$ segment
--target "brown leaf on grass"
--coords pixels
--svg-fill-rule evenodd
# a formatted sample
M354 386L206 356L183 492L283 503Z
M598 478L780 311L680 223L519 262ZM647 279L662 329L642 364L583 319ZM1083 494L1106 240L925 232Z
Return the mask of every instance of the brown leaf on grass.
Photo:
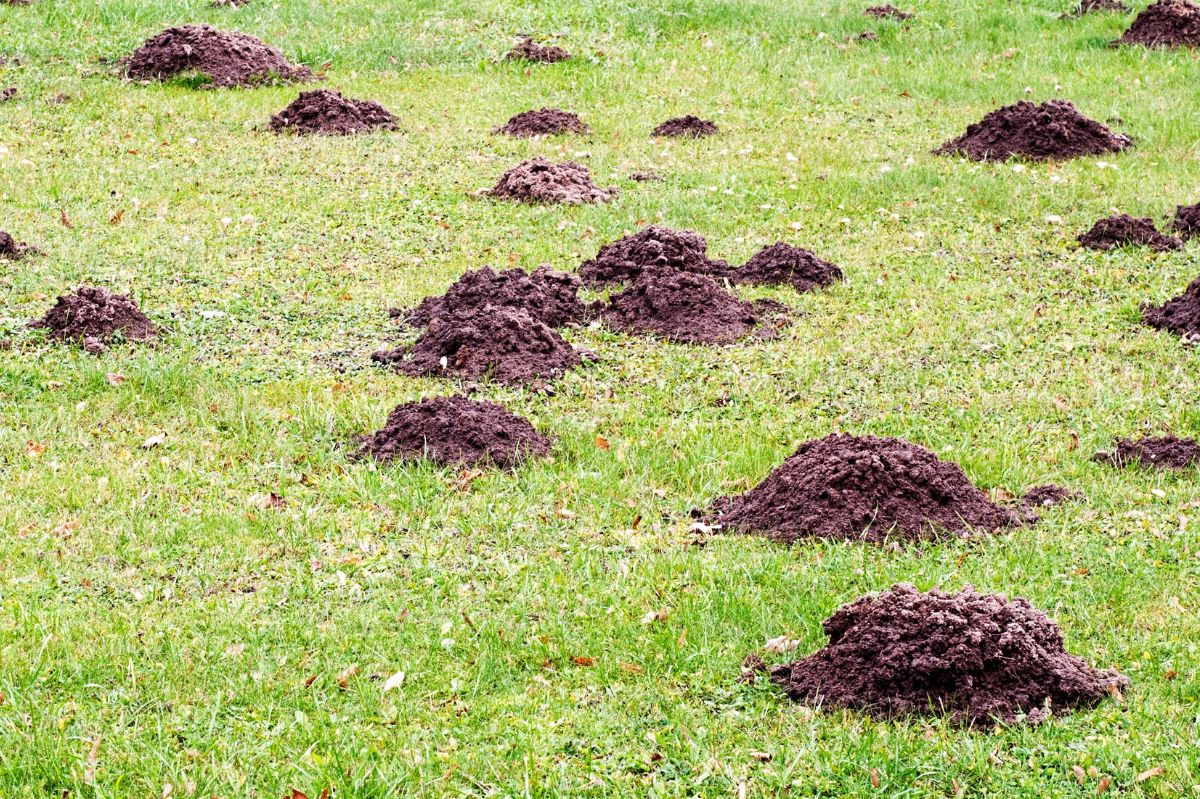
M126 377L120 372L106 373L106 381L114 387L122 384L126 381Z
M94 785L96 780L96 772L97 768L99 751L102 739L102 736L97 736L91 746L87 757L84 778L84 782L90 785Z
M1083 768L1075 764L1072 769L1076 782L1080 785L1084 784L1086 778L1086 774Z
M1101 779L1097 785L1096 791L1098 794L1106 792L1112 784L1112 779L1106 776Z
M610 449L610 445L608 441L602 436L597 435L595 439L595 443L598 448L602 450L606 451Z
M113 226L119 225L122 221L125 214L125 209L121 208L109 219L109 224Z
M1156 766L1140 773L1136 776L1134 782L1137 783L1141 783L1153 778L1164 776L1166 772L1164 768L1160 766Z
M773 755L769 753L761 751L751 751L749 754L751 758L760 762L769 762L773 759Z
M31 459L38 459L46 450L48 446L43 443L30 440L26 445L26 455Z
M305 679L302 684L304 688L308 688L316 681L320 674L313 674Z
M643 625L649 625L658 622L665 621L668 615L665 609L654 611L648 611L643 617L641 621Z
M359 665L353 664L344 669L337 675L336 680L340 688L346 689L351 679L355 677L359 672Z
M301 791L295 788L292 788L290 794L284 797L284 799L310 799L307 795Z
M575 665L583 667L590 667L594 666L595 662L594 658L585 656L572 657L572 661Z
M878 769L872 768L869 773L869 780L872 788L878 789L881 785L881 781Z
M65 209L60 209L60 221L63 226L68 229L73 228L73 224L70 219Z
M622 670L628 673L637 674L644 674L644 668L637 664L626 662L621 662L619 665Z

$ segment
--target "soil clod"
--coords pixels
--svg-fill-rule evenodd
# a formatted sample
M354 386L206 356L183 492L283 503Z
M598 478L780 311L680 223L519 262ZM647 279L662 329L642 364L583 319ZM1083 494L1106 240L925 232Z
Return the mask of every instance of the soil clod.
M0 90L0 103L5 103L15 98L19 92L16 86L11 86Z
M288 132L304 135L347 135L365 133L375 130L395 130L397 119L381 105L372 101L350 99L343 96L340 92L326 89L302 92L287 108L271 117L270 129L278 133Z
M281 52L245 33L220 31L210 26L191 24L167 29L149 39L124 61L125 73L134 80L160 81L193 74L201 75L212 87L229 87L307 81L315 78L309 68L290 64Z
M545 46L537 44L532 37L525 37L509 51L506 57L510 60L522 60L543 63L555 63L570 59L570 54L562 48L555 46Z
M1125 246L1145 246L1159 252L1179 249L1183 246L1179 240L1159 232L1150 218L1138 218L1125 214L1118 214L1098 220L1091 229L1077 238L1082 247L1097 250L1110 250Z
M903 21L912 19L914 14L903 11L890 4L884 5L872 6L865 9L864 14L878 18L889 18Z
M37 248L25 242L16 241L8 232L0 230L0 260L5 260L16 261L39 252Z
M829 286L843 279L842 270L837 266L822 259L810 251L783 242L779 242L763 248L741 267L730 272L729 277L734 283L756 285L789 285L801 293Z
M1129 137L1114 133L1104 125L1082 115L1069 101L1051 100L1038 105L1027 101L1021 101L989 113L980 122L970 125L962 136L948 141L935 150L935 154L961 155L972 160L1004 160L1015 156L1035 160L1059 160L1118 152L1132 146Z
M580 275L586 285L600 285L634 281L643 270L660 267L712 276L723 276L731 270L726 261L710 259L707 255L707 243L703 236L689 230L676 230L662 226L650 225L633 234L602 246L595 257L584 262L580 269Z
M520 113L509 119L505 125L497 129L494 133L526 138L540 136L558 135L568 133L583 134L588 131L587 125L574 113L552 108L544 108Z
M1200 204L1186 206L1177 206L1176 214L1172 223L1173 229L1178 232L1183 239L1189 239L1195 236L1200 236Z
M1142 319L1148 325L1178 334L1190 340L1200 340L1200 278L1196 278L1185 290L1182 294L1169 300L1161 306L1154 306L1147 304L1142 306Z
M389 313L415 327L425 327L437 316L466 314L489 306L501 306L525 312L553 329L584 321L587 315L587 308L577 295L582 282L576 275L558 272L546 265L529 274L520 268L497 272L488 267L465 273L441 296L429 297L410 310L394 309Z
M1020 499L1021 506L1030 510L1036 510L1082 499L1082 495L1075 491L1064 487L1052 484L1031 487Z
M663 180L663 177L657 173L652 171L638 171L630 174L629 178L636 182L658 182Z
M655 128L651 135L655 137L684 137L699 138L714 135L719 132L715 122L701 119L693 115L685 115L685 116L669 119Z
M1122 13L1129 11L1129 7L1119 0L1081 0L1076 9L1070 12L1063 14L1063 18L1081 17L1091 13L1114 12Z
M79 343L89 352L95 354L101 352L119 335L129 341L144 341L152 338L158 330L141 311L129 295L113 293L102 287L81 286L75 292L58 297L56 303L40 318L29 323L29 327L46 329L52 338Z
M556 203L577 204L607 202L613 199L618 193L617 187L602 188L595 185L587 168L573 161L554 163L542 156L537 156L506 171L489 194L496 197L531 203Z
M1119 468L1140 465L1148 468L1181 470L1200 463L1200 443L1192 439L1168 435L1157 437L1144 437L1138 440L1126 439L1118 439L1114 452L1101 452L1096 454L1095 461Z
M1125 45L1138 45L1153 48L1200 47L1200 5L1190 0L1158 0L1139 14L1131 25L1115 43Z

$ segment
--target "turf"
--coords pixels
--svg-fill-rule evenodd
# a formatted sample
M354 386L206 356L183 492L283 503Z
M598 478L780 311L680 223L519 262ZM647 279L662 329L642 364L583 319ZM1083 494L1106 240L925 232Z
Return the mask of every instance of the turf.
M202 2L41 0L28 7L0 5L0 83L21 91L0 109L0 226L47 253L0 271L0 797L309 796L735 797L1196 795L1200 788L1196 639L1200 634L1200 475L1110 470L1090 460L1115 437L1147 432L1200 433L1198 353L1138 322L1138 303L1175 296L1197 275L1196 252L1079 251L1073 237L1115 210L1162 220L1200 195L1193 53L1108 48L1132 15L1057 19L1073 2L920 0L908 25L862 17L866 2L713 0L414 2L260 0L234 11ZM398 339L385 309L414 303L480 265L573 268L603 244L650 221L703 232L713 255L737 264L776 239L807 247L844 268L848 282L818 293L755 289L805 312L779 339L708 350L586 329L567 333L601 358L538 392L485 384L478 398L502 402L558 438L553 460L487 474L356 460L356 437L379 427L394 405L452 387L370 367L368 354ZM1040 726L967 733L939 721L880 722L792 705L768 684L737 685L740 660L781 634L800 641L791 658L823 645L820 622L844 602L899 581L1023 595L1060 621L1072 651L1132 678L1126 698ZM1087 500L1045 511L1043 524L977 543L904 548L811 543L789 549L739 537L695 541L687 511L757 482L801 441L837 430L906 437L960 463L979 486L1012 491L1051 481L1080 490ZM166 26L203 21L261 36L350 96L378 101L399 117L398 132L332 140L274 136L265 126L298 90L197 91L186 81L151 87L119 81L111 62ZM1055 165L972 164L928 153L1000 104L1059 97L1136 140L1128 153ZM161 342L91 357L23 328L61 293L86 281L132 292L164 332ZM473 196L509 167L536 154L586 163L600 184L623 187L612 204L529 208ZM527 142L489 134L514 113L549 105L587 118L590 135ZM528 66L501 60L519 33L545 32L575 55L565 64ZM654 125L685 112L716 120L722 134L700 142L651 140ZM638 169L664 174L661 184L626 181Z

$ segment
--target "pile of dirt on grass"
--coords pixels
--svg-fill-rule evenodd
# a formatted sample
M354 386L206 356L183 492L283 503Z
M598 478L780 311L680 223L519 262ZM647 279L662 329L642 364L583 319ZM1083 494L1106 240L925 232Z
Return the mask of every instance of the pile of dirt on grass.
M655 128L651 135L655 137L684 137L699 138L717 134L718 128L714 122L701 119L693 115L685 115L685 116L669 119Z
M461 395L426 399L397 406L389 415L383 428L364 439L364 452L381 461L400 461L426 458L440 464L491 465L509 468L528 457L549 455L551 446L550 439L538 433L529 421L498 404L471 400Z
M1141 310L1143 320L1147 325L1172 332L1191 339L1200 339L1200 278L1196 278L1185 290L1182 294L1169 300L1161 306L1143 305Z
M866 15L878 18L889 18L903 21L911 19L915 16L911 13L905 12L889 4L885 5L867 7L864 12Z
M691 230L676 230L661 226L651 225L633 234L602 246L596 256L581 264L580 275L586 285L601 285L634 281L643 270L658 267L665 267L681 271L713 276L723 276L731 270L727 262L708 258L706 239Z
M537 320L553 328L581 322L587 317L587 308L579 298L580 279L572 274L558 272L544 265L530 274L519 268L497 272L488 267L465 273L442 296L428 297L412 310L393 309L390 314L415 327L426 327L434 317L445 315L462 315L490 305L524 311Z
M588 130L587 125L574 113L552 108L543 108L519 113L509 119L505 125L495 130L495 134L502 134L518 137L531 137L553 135L568 133L585 134Z
M1067 652L1061 628L1025 599L977 593L971 585L952 595L935 589L923 593L909 584L899 584L876 596L866 596L842 607L822 624L829 644L812 655L771 669L771 679L796 701L859 710L879 720L912 715L948 716L951 721L966 725L1015 722L1022 718L1038 724L1054 713L1093 706L1128 686L1128 679L1114 671L1093 669L1082 659Z
M1067 18L1080 17L1088 14L1106 12L1126 12L1130 9L1120 0L1082 0L1074 11L1063 14L1063 18Z
M1200 236L1200 204L1186 206L1177 206L1176 214L1172 224L1173 229L1178 232L1183 239L1189 239L1195 236Z
M839 267L822 259L810 251L781 242L763 248L741 267L730 272L728 277L735 283L757 285L789 285L799 292L806 292L829 286L843 279L843 273Z
M1116 43L1157 48L1191 47L1200 46L1200 6L1190 0L1159 0L1140 13Z
M369 132L375 130L395 130L397 125L397 119L382 106L372 101L350 99L343 96L340 92L326 89L302 92L287 108L271 117L270 129L278 133L288 132L304 135L349 135Z
M989 113L980 122L970 125L962 136L951 140L934 150L935 154L961 155L972 160L1002 160L1017 156L1035 160L1057 160L1119 152L1131 146L1132 142L1128 137L1114 133L1104 125L1082 115L1069 101L1051 100L1038 105L1027 101L1021 101Z
M510 308L488 306L461 314L438 316L431 319L426 330L411 347L375 353L371 358L376 362L394 365L403 372L416 376L451 377L474 380L486 377L501 383L520 384L555 377L581 363L581 355L552 328L522 311Z
M531 203L556 203L577 204L607 202L613 199L618 193L617 187L602 188L595 185L587 168L573 161L553 163L543 156L537 156L506 171L489 194L496 197Z
M1200 443L1192 439L1169 436L1145 437L1135 441L1130 439L1119 439L1113 452L1101 452L1096 454L1095 461L1119 468L1138 465L1146 467L1162 469L1184 469L1200 463Z
M1032 510L1063 504L1081 499L1082 495L1075 491L1064 487L1052 484L1048 484L1031 488L1021 497L1020 502L1023 507Z
M102 352L119 334L129 341L144 341L152 338L158 330L141 311L129 295L113 293L101 287L81 286L75 292L58 297L56 303L40 318L29 323L29 327L47 329L52 338L79 343L90 353Z
M308 81L314 78L310 69L291 65L281 52L245 33L220 31L210 26L191 24L167 29L148 40L124 61L125 73L134 80L165 80L194 73L204 76L216 87L259 85L264 83Z
M901 439L835 434L802 444L797 451L756 486L742 495L718 498L706 513L709 521L738 532L764 535L771 539L789 544L808 537L881 542L891 537L913 540L948 537L966 538L979 531L992 532L1022 523L1017 512L998 506L970 482L958 464L941 461L927 449Z
M565 50L556 46L545 46L537 44L531 37L525 37L512 48L506 56L511 60L521 60L544 63L554 63L564 61L570 58L570 54Z
M1157 251L1167 251L1181 248L1182 244L1178 239L1164 235L1159 232L1150 218L1138 218L1125 214L1118 214L1098 220L1090 230L1078 237L1079 243L1084 247L1096 250L1109 250L1125 246L1146 246Z
M8 232L0 230L0 259L13 261L20 260L30 255L36 254L38 249L24 242L16 241Z

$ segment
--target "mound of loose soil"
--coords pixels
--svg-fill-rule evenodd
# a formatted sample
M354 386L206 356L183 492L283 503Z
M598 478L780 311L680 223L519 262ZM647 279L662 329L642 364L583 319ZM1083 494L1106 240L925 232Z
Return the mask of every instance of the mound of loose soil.
M1200 6L1190 0L1158 0L1143 11L1118 40L1117 44L1139 45L1153 48L1200 47Z
M1172 224L1173 229L1177 231L1183 239L1189 239L1200 234L1200 204L1188 206L1177 206L1176 214Z
M556 328L584 321L588 310L578 296L581 280L575 275L557 272L547 266L542 266L530 274L519 268L497 272L488 267L465 273L443 295L427 298L414 308L408 310L394 309L390 312L393 317L399 317L412 326L421 327L428 325L433 318L444 315L461 315L492 305L523 311L544 324Z
M472 465L483 463L503 467L513 467L526 457L549 455L551 440L538 433L528 420L495 403L476 401L460 396L427 399L397 406L390 414L383 428L366 438L363 450L380 461L408 460L427 458L437 463Z
M580 276L587 285L599 285L634 281L643 270L655 267L665 267L681 271L714 276L724 276L731 269L725 261L709 259L707 255L707 242L701 235L689 230L680 231L652 224L633 234L602 246L595 257L584 262L580 269Z
M653 130L652 137L685 137L698 138L718 134L718 127L714 122L701 119L693 115L685 115L685 116L669 119L661 124Z
M607 202L613 199L618 192L617 186L602 188L595 185L587 168L573 161L568 161L555 164L542 156L537 156L506 171L489 194L496 197L531 203L560 203L575 204Z
M372 101L350 99L345 97L339 92L326 89L302 92L287 108L271 117L270 128L277 133L289 132L304 135L349 135L369 132L373 130L394 130L398 124L396 118L382 106Z
M1200 338L1200 278L1196 278L1185 290L1182 294L1169 300L1161 306L1142 305L1142 319L1147 325L1172 332L1190 338Z
M1184 469L1200 463L1200 444L1192 439L1180 438L1170 435L1158 437L1144 437L1136 441L1129 439L1118 439L1114 453L1102 452L1096 454L1095 461L1120 468L1136 465L1161 469Z
M581 355L553 329L522 311L509 308L488 306L461 314L434 317L411 348L375 353L371 359L381 363L394 363L401 371L414 376L444 376L475 380L488 377L500 383L518 384L555 377L581 363Z
M36 248L24 242L16 241L8 232L0 230L0 259L15 261L34 254L38 252Z
M961 155L973 160L1002 160L1016 156L1037 160L1056 160L1118 152L1132 145L1128 137L1114 133L1102 124L1083 116L1069 101L1051 100L1039 105L1026 101L1003 107L986 115L980 122L970 125L962 136L948 141L934 151L938 154Z
M1055 484L1048 484L1031 488L1021 497L1020 502L1023 507L1032 510L1053 506L1079 500L1083 497L1077 492Z
M523 60L544 63L554 63L564 61L570 58L570 54L565 50L556 46L545 46L539 45L530 37L525 37L508 52L507 58L511 60Z
M868 7L864 12L866 15L878 18L890 18L900 20L907 20L912 19L914 15L903 11L889 4L885 5Z
M738 532L763 535L788 544L810 537L881 542L892 536L908 539L968 537L977 531L993 532L1022 522L1017 513L994 504L987 495L971 484L958 464L941 461L929 450L901 439L836 434L802 444L797 451L753 489L741 495L718 498L707 512L710 520Z
M158 331L128 295L113 293L101 287L80 286L75 292L58 297L55 305L40 318L29 323L29 327L47 329L52 338L80 343L88 352L99 353L120 334L127 340L144 341L153 337Z
M1126 214L1119 214L1098 220L1089 231L1079 236L1078 240L1083 247L1098 250L1109 250L1125 246L1146 246L1157 251L1165 251L1179 249L1182 245L1179 240L1162 234L1158 231L1150 218L1136 218Z
M520 113L510 118L506 124L495 131L496 134L503 134L518 137L530 137L573 133L582 134L587 132L588 128L576 114L552 108L543 108L539 110L532 110Z
M729 273L729 277L734 283L761 285L789 285L799 292L805 292L829 286L843 279L843 273L839 267L820 258L810 251L784 243L780 242L763 248L741 267Z
M952 595L935 589L924 593L907 584L898 584L877 596L866 596L844 606L822 623L830 642L811 656L772 669L770 678L794 700L862 711L881 719L912 715L945 715L960 724L1014 723L1021 716L1036 724L1053 713L1094 705L1128 685L1128 679L1112 670L1093 670L1084 660L1067 652L1061 628L1024 599L977 593L971 585Z
M1126 12L1130 9L1124 3L1119 0L1081 0L1080 4L1074 11L1063 14L1063 18L1080 17L1090 13L1111 12Z
M244 33L220 31L210 26L193 24L167 29L148 40L124 61L126 74L134 80L166 80L180 75L199 74L208 78L214 87L228 87L311 80L314 76L308 68L294 66L288 62L281 52Z

